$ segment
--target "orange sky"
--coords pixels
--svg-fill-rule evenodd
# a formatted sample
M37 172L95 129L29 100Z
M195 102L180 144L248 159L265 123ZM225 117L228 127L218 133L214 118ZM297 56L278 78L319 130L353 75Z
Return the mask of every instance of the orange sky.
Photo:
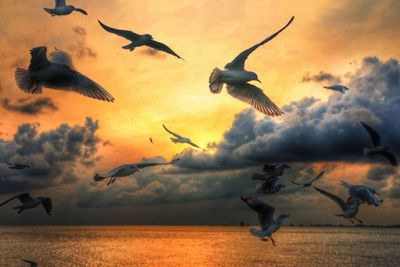
M59 107L58 112L36 116L23 115L0 109L2 132L10 133L2 138L10 138L19 124L25 122L39 122L42 130L53 128L61 123L82 124L86 115L100 121L99 137L114 144L101 150L106 166L138 160L142 157L162 155L168 158L183 149L185 145L171 143L166 132L161 128L162 122L173 130L191 138L194 142L204 147L210 142L219 141L237 113L248 106L226 94L212 95L208 88L208 77L214 67L222 67L242 51L274 32L285 24L292 15L296 16L294 23L273 41L255 51L247 61L247 69L257 72L262 82L261 86L270 98L280 106L303 97L312 95L325 100L331 93L320 88L318 84L300 82L305 72L317 73L322 70L336 74L343 74L355 68L363 57L371 55L383 58L399 57L399 24L393 23L392 11L387 0L370 10L366 5L371 1L354 1L347 3L340 1L253 1L225 0L167 1L156 0L142 1L121 0L109 1L68 1L72 4L88 10L88 17L77 12L65 17L50 17L41 7L51 7L54 1L17 1L5 0L0 3L0 22L3 37L0 41L3 64L0 68L2 92L0 96L15 99L28 96L16 88L13 73L16 65L27 68L30 48L37 46L47 46L50 50L54 47L74 53L78 40L98 54L94 57L73 58L76 69L90 77L107 89L117 100L112 104L90 99L73 93L58 92L45 89L42 95L51 97ZM112 27L132 30L141 33L151 33L155 39L166 43L187 61L182 61L170 56L151 56L143 53L144 48L140 48L131 53L120 48L129 41L103 31L97 22L97 18ZM72 31L73 27L83 27L88 35L82 38ZM150 136L156 141L154 146L147 141Z

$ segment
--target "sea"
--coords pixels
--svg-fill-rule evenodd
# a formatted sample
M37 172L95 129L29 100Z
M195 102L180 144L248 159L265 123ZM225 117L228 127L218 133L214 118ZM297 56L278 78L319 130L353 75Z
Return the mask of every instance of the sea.
M0 266L30 266L20 260L25 259L37 262L39 266L169 266L311 266L400 266L400 228L323 227L283 227L273 236L278 245L274 247L270 241L262 241L249 234L249 227L211 226L38 226L8 227L2 226L0 230Z

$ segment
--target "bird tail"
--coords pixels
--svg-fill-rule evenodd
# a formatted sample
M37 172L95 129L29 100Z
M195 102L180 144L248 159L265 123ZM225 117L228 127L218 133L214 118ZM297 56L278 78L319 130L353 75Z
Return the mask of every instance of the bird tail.
M48 8L44 8L44 10L48 13L52 15L55 15L55 11L54 13L53 9Z
M25 92L34 94L38 94L42 92L42 88L39 82L38 82L30 75L29 71L26 70L21 68L17 68L15 72L15 76L16 82L18 86L21 90Z
M221 92L223 85L223 83L219 81L222 72L220 69L216 68L212 71L212 72L209 78L209 88L212 93L216 94Z
M342 180L341 183L342 186L348 189L351 189L353 186L350 184Z
M258 230L256 228L252 228L249 230L251 234L260 238L265 238L266 234L266 231Z
M96 181L100 181L107 178L107 177L99 175L101 174L96 173L93 178L95 182Z
M132 43L127 45L126 45L121 48L126 49L127 49L131 51L132 51L137 47Z

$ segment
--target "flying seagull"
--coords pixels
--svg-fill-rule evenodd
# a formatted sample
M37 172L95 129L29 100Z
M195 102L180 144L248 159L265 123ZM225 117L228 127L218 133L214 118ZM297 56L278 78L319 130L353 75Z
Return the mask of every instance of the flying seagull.
M21 170L26 168L30 168L31 167L30 165L22 164L13 164L8 162L5 164L8 164L8 168L11 169Z
M256 193L259 194L271 194L279 192L281 189L285 187L285 185L279 183L279 179L276 177L272 178L270 178L266 180L260 184L256 187Z
M127 49L131 51L132 51L136 48L142 46L147 46L153 49L154 49L167 53L176 57L180 59L183 59L170 48L166 45L163 43L154 40L151 34L143 34L141 35L127 30L123 30L112 28L104 24L99 20L98 21L102 28L108 32L115 34L124 38L128 39L131 43L122 47L123 49Z
M114 169L105 175L95 174L94 177L94 181L102 181L102 180L110 178L110 179L107 184L108 185L109 185L113 184L118 177L124 177L129 176L136 172L138 172L143 168L162 165L169 165L179 161L179 159L175 159L170 162L166 163L146 163L126 164L122 165Z
M30 193L25 193L18 195L11 198L7 200L0 204L0 206L2 206L16 198L18 198L22 205L14 207L13 208L18 210L18 213L20 213L26 209L31 209L36 207L41 204L42 204L48 215L51 215L52 209L52 202L50 198L48 197L39 197L33 198L28 194Z
M360 122L364 128L367 132L370 138L372 147L365 147L363 151L365 155L371 158L371 159L376 155L380 155L384 157L389 161L392 166L397 166L397 161L396 157L392 153L387 150L390 149L386 146L381 146L380 135L375 130L363 122L361 120Z
M252 209L258 213L258 219L260 227L260 230L253 228L250 229L250 233L264 241L268 241L267 237L271 240L273 245L276 246L276 241L272 238L272 234L279 230L285 218L291 217L289 215L283 214L278 217L279 218L274 219L273 214L274 216L275 208L256 198L252 197L245 197L241 196L241 200L242 200Z
M186 143L194 147L201 149L198 145L194 144L189 138L183 137L173 132L168 129L167 129L165 125L163 125L163 127L167 132L176 137L176 138L171 137L170 140L174 143Z
M334 216L343 217L346 219L349 219L351 223L354 223L352 219L354 218L354 219L360 223L364 223L362 221L355 217L359 210L359 206L363 203L358 198L354 197L349 197L346 202L344 200L337 196L331 193L316 187L312 187L319 192L332 200L341 208L342 212L341 214L336 215Z
M290 166L285 163L281 163L269 164L268 163L263 166L262 173L253 173L252 177L250 178L253 180L268 180L268 179L277 177L283 175L285 169L290 169Z
M23 91L27 93L36 94L42 93L42 87L45 87L58 90L73 91L82 95L104 101L113 102L114 99L105 89L95 82L72 68L71 61L71 57L65 52L57 50L50 54L50 61L47 57L47 47L38 47L31 50L31 60L28 70L17 68L15 72L15 77L18 87Z
M304 187L302 188L307 187L311 187L313 182L317 181L318 180L324 175L324 171L323 171L319 173L315 178L308 182L304 183L299 183L293 180L291 180L292 183L296 185L301 185Z
M291 24L294 19L293 16L285 26L275 33L257 44L242 52L231 62L226 65L223 71L216 67L212 72L209 79L209 88L211 92L215 94L220 93L224 84L226 84L227 92L232 96L251 105L258 110L266 115L273 116L278 116L283 114L283 111L274 104L264 93L261 89L247 82L254 80L260 82L256 73L244 69L245 62L249 55L260 46L261 46L274 38Z
M343 95L348 89L349 91L349 88L345 86L337 84L336 85L326 86L324 86L325 89L329 89L335 91L341 92Z
M30 260L22 259L20 260L22 261L29 264L30 267L37 267L38 265L39 264L35 262Z
M355 197L359 199L360 201L364 203L365 201L369 205L379 206L382 201L383 203L383 200L381 200L374 195L380 196L379 195L375 189L365 185L353 185L348 183L344 181L341 181L341 185L349 190L349 193L351 197Z
M55 0L55 7L53 8L44 8L45 11L53 16L63 16L71 14L74 10L75 11L79 12L85 15L88 15L88 13L84 10L80 8L76 8L72 5L66 5L65 0Z

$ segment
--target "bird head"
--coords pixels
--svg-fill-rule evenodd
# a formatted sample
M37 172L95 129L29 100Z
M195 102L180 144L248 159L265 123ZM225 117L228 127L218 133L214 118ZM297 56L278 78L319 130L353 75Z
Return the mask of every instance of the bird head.
M258 77L256 73L255 72L251 72L251 80L254 80L259 82L260 84L261 82Z
M144 34L144 37L150 40L154 39L153 38L153 36L149 34Z

